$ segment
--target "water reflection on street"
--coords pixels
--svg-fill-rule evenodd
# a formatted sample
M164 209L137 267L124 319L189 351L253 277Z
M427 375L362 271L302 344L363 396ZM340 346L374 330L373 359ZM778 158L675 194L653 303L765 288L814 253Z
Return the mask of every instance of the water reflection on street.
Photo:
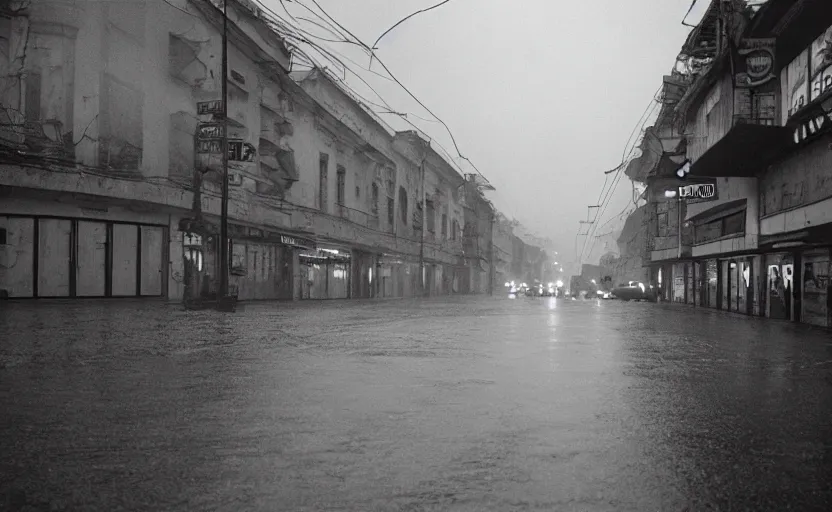
M233 315L188 311L157 303L12 303L0 310L0 370L1 502L10 510L634 510L832 510L832 347L828 333L794 325L664 304L506 296L415 301L253 304Z

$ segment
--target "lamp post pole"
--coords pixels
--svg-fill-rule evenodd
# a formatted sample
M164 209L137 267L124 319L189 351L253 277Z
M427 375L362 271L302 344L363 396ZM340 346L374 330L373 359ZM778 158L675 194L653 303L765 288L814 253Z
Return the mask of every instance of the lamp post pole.
M228 58L227 24L228 24L227 9L228 0L223 3L222 59L221 82L222 110L221 114L223 130L222 141L222 186L221 209L220 246L220 283L217 304L218 310L234 310L234 305L227 303L229 294L229 252L228 219L229 186L228 171L228 96L227 92Z

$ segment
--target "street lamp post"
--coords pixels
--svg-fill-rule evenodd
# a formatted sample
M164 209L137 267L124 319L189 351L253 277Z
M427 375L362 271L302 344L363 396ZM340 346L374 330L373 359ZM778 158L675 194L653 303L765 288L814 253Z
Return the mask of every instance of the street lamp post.
M229 296L229 248L228 225L229 182L228 171L228 96L227 91L228 57L227 28L228 19L227 14L227 0L224 0L223 5L222 58L221 83L222 106L221 111L223 131L222 138L222 186L221 209L220 246L220 283L217 304L217 310L231 312L235 310L236 305L233 298Z

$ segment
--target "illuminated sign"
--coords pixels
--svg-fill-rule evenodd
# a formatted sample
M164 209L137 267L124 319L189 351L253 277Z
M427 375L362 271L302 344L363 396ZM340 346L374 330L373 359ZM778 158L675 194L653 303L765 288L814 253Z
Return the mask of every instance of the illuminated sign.
M693 184L679 187L679 197L688 201L697 199L706 200L714 199L716 195L716 188L715 184Z

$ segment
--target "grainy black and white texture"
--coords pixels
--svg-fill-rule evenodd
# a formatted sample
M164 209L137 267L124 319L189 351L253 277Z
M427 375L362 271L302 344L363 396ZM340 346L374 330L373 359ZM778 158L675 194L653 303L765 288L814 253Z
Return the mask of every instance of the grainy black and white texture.
M832 340L827 332L789 324L663 304L480 298L414 301L249 304L235 314L183 311L180 306L136 302L6 303L0 311L0 439L0 510L307 511L320 510L495 511L530 510L666 511L677 510L832 510Z

